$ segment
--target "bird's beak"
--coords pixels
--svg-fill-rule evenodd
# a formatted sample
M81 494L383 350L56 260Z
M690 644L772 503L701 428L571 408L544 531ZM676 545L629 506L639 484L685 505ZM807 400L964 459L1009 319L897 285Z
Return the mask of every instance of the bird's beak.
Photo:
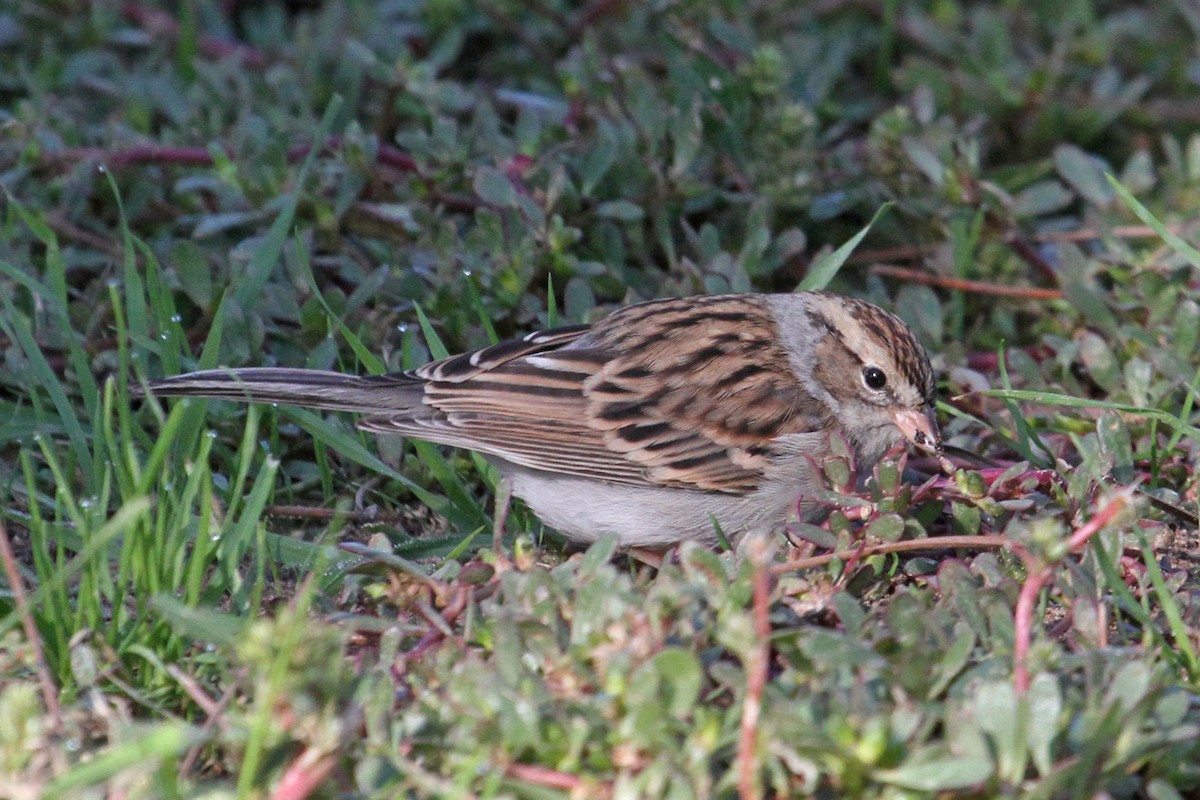
M941 459L942 455L942 442L937 423L934 409L928 408L923 411L910 408L903 408L894 412L894 422L907 440L921 449Z

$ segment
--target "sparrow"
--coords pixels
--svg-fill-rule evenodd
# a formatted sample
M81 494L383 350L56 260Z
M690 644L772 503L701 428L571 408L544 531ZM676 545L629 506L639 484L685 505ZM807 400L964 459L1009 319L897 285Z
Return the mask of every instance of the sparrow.
M656 300L620 308L593 324L556 327L430 363L412 371L365 377L307 369L253 368L204 370L150 382L147 388L158 397L207 397L362 413L357 426L371 432L405 436L481 452L511 483L511 490L546 524L582 544L610 534L627 547L662 547L691 539L713 545L719 538L782 529L792 513L812 520L823 512L813 497L834 437L842 437L862 475L890 451L907 443L941 456L941 441L934 411L935 382L928 355L902 320L871 303L830 293L800 292L791 294L704 296Z

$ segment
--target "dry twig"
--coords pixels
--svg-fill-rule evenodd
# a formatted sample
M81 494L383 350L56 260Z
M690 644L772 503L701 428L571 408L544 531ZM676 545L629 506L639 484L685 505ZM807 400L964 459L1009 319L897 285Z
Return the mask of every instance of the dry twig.
M61 708L58 701L58 690L52 676L26 590L6 527L0 521L0 556L13 598L16 611L22 623L27 641L33 652L35 670L46 710L50 718L53 732L60 730L62 721ZM54 752L59 753L55 747Z

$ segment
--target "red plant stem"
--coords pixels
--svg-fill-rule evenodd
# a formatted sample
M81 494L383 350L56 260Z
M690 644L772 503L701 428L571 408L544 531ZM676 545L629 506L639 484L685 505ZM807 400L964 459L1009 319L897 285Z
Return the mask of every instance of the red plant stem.
M37 627L6 527L0 521L0 556L17 612L20 617L27 641L33 652L35 670L47 712L51 719L54 730L58 731L61 724L61 709L58 702L57 690L46 659L40 634Z
M1014 686L1018 694L1023 694L1028 690L1030 683L1027 660L1028 652L1032 637L1033 617L1039 593L1054 571L1049 567L1028 570L1026 579L1021 588L1014 611L1014 669L1013 676Z
M567 791L581 790L584 786L584 780L578 776L538 765L517 763L509 765L506 769L507 774L512 778L540 786Z
M1011 249L1021 258L1047 279L1055 283L1059 282L1059 276L1053 267L1040 253L1034 243L1018 233L1014 231L1008 236L1008 243Z
M69 148L47 155L52 161L63 162L96 161L111 169L150 164L160 164L190 166L212 166L215 160L207 147L184 147L147 144L119 150L108 150L93 147ZM411 155L389 144L381 143L376 146L376 162L408 172L419 172L418 164ZM311 143L291 147L287 152L287 161L294 163L306 157L312 149ZM322 154L331 152L343 146L343 137L335 135L328 137L321 150Z
M134 2L124 2L121 7L121 15L127 20L143 28L147 33L175 40L179 39L181 27L178 21L168 12L153 8ZM259 50L237 43L211 37L200 37L197 44L200 53L206 57L215 58L238 56L246 67L259 68L267 64L266 56Z
M1122 493L1109 502L1106 506L1073 534L1068 541L1068 548L1071 553L1078 553L1085 546L1088 540L1111 522L1124 508L1130 501L1130 494Z
M756 800L762 796L757 775L758 760L756 756L757 726L761 714L762 698L768 675L771 630L769 618L769 600L770 586L769 573L766 567L767 549L765 541L759 536L750 546L749 557L752 565L753 615L755 641L746 659L746 690L742 712L740 735L737 753L739 800Z
M214 159L206 147L172 147L157 145L143 145L121 150L106 150L102 148L69 148L44 156L49 163L72 163L90 160L113 170L149 164L155 164L204 167L213 165ZM386 143L376 145L376 163L403 172L417 174L424 180L433 199L448 210L458 212L471 212L480 207L480 201L472 196L449 193L437 189L432 180L422 174L416 159L408 153ZM308 155L312 148L311 144L293 146L287 152L288 163L295 163ZM327 153L343 145L343 138L337 135L328 137L320 152Z
M440 626L431 623L429 630L415 646L402 657L404 661L419 660L434 646L446 637ZM459 586L453 597L441 613L441 620L447 626L453 623L466 610L470 596L470 589Z
M322 785L329 776L337 762L336 754L315 749L310 747L304 751L290 764L271 795L271 800L304 800Z
M1032 242L1083 242L1102 239L1106 235L1121 239L1158 238L1159 234L1148 226L1140 225L1125 225L1103 230L1088 227L1065 231L1055 231L1037 234L1031 237ZM907 245L857 250L846 260L849 265L871 264L878 262L914 260L932 255L943 245L930 243L929 244ZM1188 229L1188 225L1177 223L1165 226L1172 233L1183 233Z
M963 548L972 549L995 549L1013 546L1013 541L1007 537L999 535L959 536L939 536L885 543L868 547L858 547L849 550L826 553L821 555L788 560L772 567L771 572L776 575L785 574L799 570L821 566L835 560L846 560L856 557L868 557L876 554Z
M1027 577L1020 590L1014 612L1014 662L1013 675L1014 687L1018 694L1024 694L1029 688L1031 681L1028 664L1028 654L1032 638L1034 613L1041 590L1052 576L1057 564L1044 564L1024 548L1014 545L1013 550L1020 556L1026 567ZM1074 532L1067 542L1066 553L1079 553L1090 539L1112 521L1130 501L1130 493L1122 493L1107 503L1100 511Z
M920 270L884 264L873 266L872 271L877 274L910 282L977 294L1022 299L1045 300L1055 300L1063 298L1061 290L1031 287L1009 286L981 281L934 275Z

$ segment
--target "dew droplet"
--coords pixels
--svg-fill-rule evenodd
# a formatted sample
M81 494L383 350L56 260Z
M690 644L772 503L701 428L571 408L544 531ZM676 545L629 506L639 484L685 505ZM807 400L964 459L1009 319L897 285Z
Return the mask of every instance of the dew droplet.
M177 324L182 322L182 316L177 313L170 316L170 321Z

